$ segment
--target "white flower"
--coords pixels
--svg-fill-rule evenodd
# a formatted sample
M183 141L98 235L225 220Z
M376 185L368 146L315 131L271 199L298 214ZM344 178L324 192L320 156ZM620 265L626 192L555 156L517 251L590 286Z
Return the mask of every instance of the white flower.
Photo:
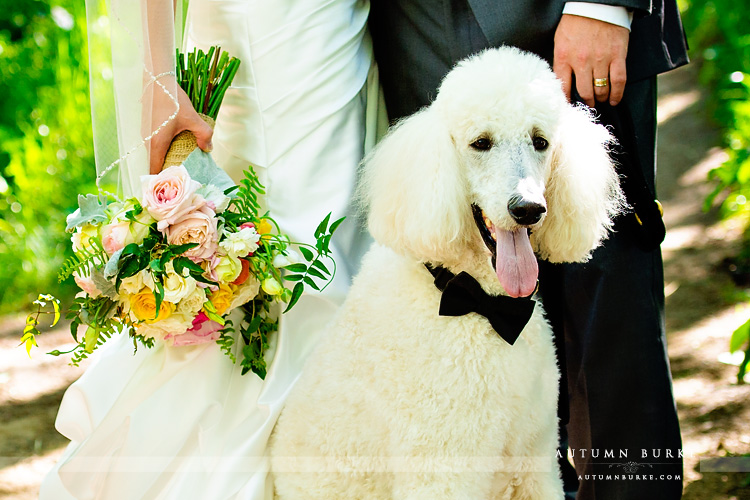
M226 210L230 202L230 198L223 194L222 190L211 184L206 184L195 192L203 197L209 205L213 205L212 207L216 213L221 213Z
M301 261L299 254L292 249L287 250L288 256L280 253L275 256L272 262L273 266L277 268L281 268L297 263Z
M163 280L164 290L164 300L171 302L176 304L185 297L193 293L196 288L197 283L195 279L191 277L185 277L181 276L175 272L172 262L168 262L166 265L166 275Z
M128 294L138 294L145 286L152 290L154 289L154 283L151 275L147 270L142 270L136 275L126 278L121 281L119 292L122 296L123 293Z
M188 316L195 317L202 308L207 299L205 289L196 286L192 293L188 294L181 300L177 306L177 312Z
M218 244L227 254L233 257L244 257L258 249L258 245L261 235L252 227L246 227L237 232L229 233L225 233L226 238Z

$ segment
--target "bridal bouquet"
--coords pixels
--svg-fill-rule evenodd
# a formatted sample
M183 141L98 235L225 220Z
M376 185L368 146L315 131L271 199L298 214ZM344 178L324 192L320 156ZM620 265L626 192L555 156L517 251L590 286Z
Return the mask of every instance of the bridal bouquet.
M76 346L66 352L52 351L53 355L72 353L72 364L76 365L114 334L129 334L135 342L152 348L159 341L175 348L215 341L235 363L234 342L241 339L244 343L241 362L244 374L251 370L264 379L266 372L264 356L270 335L278 329L278 319L271 306L275 302L287 303L284 313L293 307L307 286L320 291L335 276L335 266L329 247L332 235L343 219L330 222L330 213L315 230L315 244L292 243L268 213L261 213L258 198L265 191L251 167L238 187L213 161L209 154L196 149L177 165L167 167L158 174L143 176L140 195L120 201L101 195L78 195L79 208L67 218L67 230L71 232L74 256L65 263L59 274L60 281L72 276L81 290L66 314ZM53 326L60 318L60 301L48 295L39 295L37 311L28 316L22 340L29 352L36 342L40 314L54 314ZM223 64L235 73L237 67L212 49L207 59L198 55L212 77ZM229 312L240 307L245 315L236 329L228 317ZM190 86L201 85L200 80L190 77ZM208 62L215 53L213 70ZM214 119L219 106L212 104ZM86 327L79 339L79 326ZM204 93L197 98L208 102Z
M312 245L294 243L280 231L272 216L260 214L256 196L264 191L253 171L249 170L240 186L234 186L223 171L205 166L212 162L207 154L196 151L185 163L142 178L142 195L119 202L95 195L79 196L79 209L68 217L67 229L72 232L73 257L64 264L59 276L60 280L73 276L80 290L67 315L76 345L69 353L73 353L72 363L77 364L114 334L130 333L134 340L150 348L158 341L174 346L188 346L214 341L231 357L235 330L227 314L240 306L245 312L238 332L246 344L243 349L243 374L250 370L265 377L264 351L268 346L268 335L277 330L277 321L271 311L272 302L287 302L286 311L292 308L307 285L318 290L335 275L335 263L329 254L330 237L343 219L330 223L330 215L323 220L315 232L316 243ZM30 315L23 340L29 350L36 342L38 318L47 302L52 302L59 318L59 302L48 296L39 296L37 313ZM80 325L88 327L80 340L77 333ZM333 267L330 272L324 261ZM66 354L53 350L54 355Z

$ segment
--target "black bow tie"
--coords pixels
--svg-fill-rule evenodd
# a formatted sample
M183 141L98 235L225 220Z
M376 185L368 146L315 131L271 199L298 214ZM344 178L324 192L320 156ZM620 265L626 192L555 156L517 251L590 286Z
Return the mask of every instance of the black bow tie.
M473 312L477 313L487 318L497 334L512 346L531 317L535 306L535 301L530 297L514 298L502 295L496 296L488 295L477 281L468 273L462 272L457 275L442 267L434 267L424 264L434 277L435 286L443 292L440 303L439 316L460 316Z

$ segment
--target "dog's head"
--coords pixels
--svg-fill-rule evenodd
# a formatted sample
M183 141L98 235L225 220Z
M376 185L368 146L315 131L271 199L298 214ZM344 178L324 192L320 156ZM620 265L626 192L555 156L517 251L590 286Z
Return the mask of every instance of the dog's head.
M462 267L472 259L493 265L500 284L512 296L530 295L536 286L537 268L534 253L553 262L585 261L606 236L612 225L611 219L622 206L622 194L607 150L612 137L605 128L594 123L589 110L568 105L558 81L544 60L512 48L491 49L458 64L444 79L434 104L397 124L365 161L362 195L369 210L368 221L370 231L378 242L422 261Z

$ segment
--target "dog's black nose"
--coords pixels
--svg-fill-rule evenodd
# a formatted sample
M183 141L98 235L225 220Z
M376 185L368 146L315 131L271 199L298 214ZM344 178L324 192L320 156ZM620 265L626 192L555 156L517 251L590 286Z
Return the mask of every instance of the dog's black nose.
M521 198L512 198L508 204L508 210L512 218L519 224L525 226L533 225L538 222L546 211L546 208L542 205L538 203L525 200Z

